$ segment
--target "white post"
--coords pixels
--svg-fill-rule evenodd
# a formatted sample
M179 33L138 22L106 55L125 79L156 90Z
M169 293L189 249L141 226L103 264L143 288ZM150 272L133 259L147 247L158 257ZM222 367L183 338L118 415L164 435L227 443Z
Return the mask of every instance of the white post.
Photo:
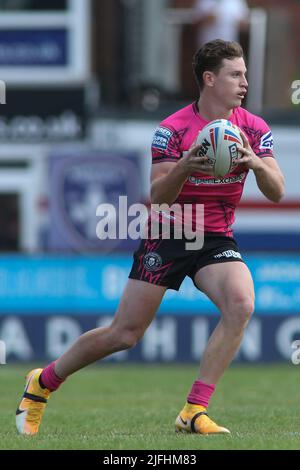
M267 14L265 10L261 9L253 9L251 13L250 24L250 35L249 52L248 67L249 87L247 99L247 106L250 110L258 113L261 112L263 105L263 92L264 88L265 62L267 30Z

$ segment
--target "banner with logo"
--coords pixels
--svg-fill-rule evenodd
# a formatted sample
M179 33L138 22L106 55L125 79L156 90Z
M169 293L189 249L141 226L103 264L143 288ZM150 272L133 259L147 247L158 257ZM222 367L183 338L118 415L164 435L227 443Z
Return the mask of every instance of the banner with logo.
M54 251L61 250L65 251L96 252L109 253L116 250L133 250L137 245L137 241L128 238L126 233L120 237L119 232L120 216L126 216L130 206L141 201L141 175L139 154L135 152L115 152L101 151L87 149L80 151L69 151L63 154L52 154L49 159L50 185L50 215L49 240L46 248ZM97 214L97 208L104 204L107 220L116 225L116 232L110 236L103 234L99 235L96 228L99 221ZM126 195L126 207L120 209L119 202L120 195Z

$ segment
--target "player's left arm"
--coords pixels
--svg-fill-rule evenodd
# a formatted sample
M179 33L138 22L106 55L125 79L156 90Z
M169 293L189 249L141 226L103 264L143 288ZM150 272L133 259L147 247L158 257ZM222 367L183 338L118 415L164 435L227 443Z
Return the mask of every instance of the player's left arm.
M257 184L261 192L272 202L279 203L284 195L285 184L284 177L280 168L275 159L271 157L260 158L254 153L246 136L242 131L240 131L244 144L242 149L239 149L242 155L238 162L241 163L245 163L248 168L253 170Z

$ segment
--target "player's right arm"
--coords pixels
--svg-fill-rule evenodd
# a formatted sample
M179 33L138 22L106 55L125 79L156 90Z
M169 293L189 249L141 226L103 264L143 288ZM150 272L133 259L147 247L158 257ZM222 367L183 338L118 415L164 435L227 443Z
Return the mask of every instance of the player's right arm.
M166 203L170 206L175 201L180 193L183 186L186 180L189 175L176 163L172 162L164 162L160 163L152 164L151 177L151 204L161 204Z
M152 164L151 179L151 204L161 204L165 203L171 205L178 197L187 178L195 172L200 172L205 174L212 175L212 169L207 162L208 161L207 157L200 157L196 154L202 146L194 146L179 160L176 162L161 162Z

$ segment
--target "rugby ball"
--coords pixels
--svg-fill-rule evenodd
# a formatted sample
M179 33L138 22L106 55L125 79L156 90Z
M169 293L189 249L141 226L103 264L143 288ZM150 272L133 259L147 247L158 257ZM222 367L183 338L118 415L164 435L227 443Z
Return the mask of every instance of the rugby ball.
M213 168L215 177L222 177L231 172L237 165L237 161L241 154L238 151L238 147L243 147L243 141L238 127L233 124L229 121L224 119L218 119L211 122L202 129L199 133L196 141L196 145L202 145L198 152L198 156L207 156L209 163Z

